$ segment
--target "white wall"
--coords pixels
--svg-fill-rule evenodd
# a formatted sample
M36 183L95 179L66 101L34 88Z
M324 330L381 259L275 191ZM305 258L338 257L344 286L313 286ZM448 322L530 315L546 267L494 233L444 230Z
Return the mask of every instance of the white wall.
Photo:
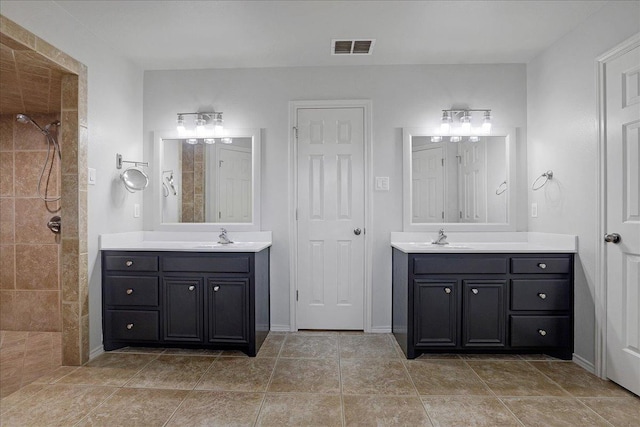
M492 108L496 127L520 128L518 138L518 169L520 180L520 194L526 195L526 152L524 139L526 122L525 65L434 65L426 66L310 67L250 69L219 69L176 71L146 71L144 81L144 125L145 159L153 159L153 131L170 129L175 126L176 113L207 108L224 111L225 126L231 128L263 128L262 195L262 229L273 231L271 282L271 317L273 327L289 326L289 253L288 186L289 100L308 100L371 99L373 107L373 175L390 177L390 192L373 192L373 224L367 232L373 243L373 321L372 328L391 328L391 250L389 243L389 232L402 230L402 127L438 127L442 109L465 105L472 108ZM519 209L518 230L526 229L526 201L523 196ZM150 212L146 212L145 227L152 227ZM151 207L150 194L145 194L145 204Z
M90 351L102 346L101 282L98 243L99 234L142 229L142 218L133 219L133 204L142 202L142 194L131 194L125 191L119 180L119 173L115 166L116 152L122 153L125 159L142 160L143 151L141 142L142 128L142 71L99 40L83 26L73 19L53 1L30 2L26 1L16 2L2 0L2 14L81 62L88 67L88 125L89 135L88 166L97 169L97 185L88 187L88 239L89 273L90 337ZM64 157L64 144L61 151Z
M536 192L528 190L529 202L538 203L538 218L529 218L529 231L575 234L579 236L579 253L576 264L575 308L575 354L590 363L595 361L595 314L594 310L596 251L602 240L597 234L597 176L596 89L595 60L600 55L640 30L640 2L611 2L528 64L527 71L527 103L529 186L535 178L550 168L554 173L553 182Z

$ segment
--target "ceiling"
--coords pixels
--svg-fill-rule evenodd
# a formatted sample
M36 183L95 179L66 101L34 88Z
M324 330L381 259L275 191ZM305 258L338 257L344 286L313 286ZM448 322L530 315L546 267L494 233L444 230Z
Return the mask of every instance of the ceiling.
M56 4L109 46L147 70L170 69L413 64L520 63L526 63L574 28L607 2L603 1L520 1L239 1L112 1L55 0ZM330 55L331 40L342 38L374 38L375 42L372 55L342 56Z

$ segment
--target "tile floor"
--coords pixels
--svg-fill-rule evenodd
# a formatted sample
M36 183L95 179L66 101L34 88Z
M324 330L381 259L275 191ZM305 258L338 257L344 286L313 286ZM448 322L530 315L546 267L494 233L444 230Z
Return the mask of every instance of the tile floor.
M61 332L0 331L0 397L3 398L25 386L42 376L61 366L62 355L61 338Z
M271 333L256 358L249 358L239 352L130 348L104 354L81 367L61 367L1 400L0 422L3 426L76 425L196 426L201 425L324 426L362 425L461 426L636 426L640 417L640 399L611 383L598 379L573 363L551 359L545 356L423 356L415 360L405 360L391 334L301 332L297 333Z

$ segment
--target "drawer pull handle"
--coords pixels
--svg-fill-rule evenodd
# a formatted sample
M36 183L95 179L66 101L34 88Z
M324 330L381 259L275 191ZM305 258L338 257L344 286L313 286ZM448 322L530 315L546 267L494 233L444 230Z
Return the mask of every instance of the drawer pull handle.
M214 292L215 292L219 291L220 287L218 286L216 286L213 288Z
M125 263L125 264L127 267L131 267L133 265L133 261L131 260L127 260Z
M539 298L544 300L545 298L546 300L547 295L544 293L539 293L537 294Z
M444 290L446 294L450 294L451 292L451 288L447 287L445 288L444 289Z
M542 269L546 269L547 265L544 263L540 263L539 262L538 267Z
M126 290L126 294L129 295L131 295L134 291L134 290L130 288Z
M547 332L545 330L541 329L539 329L538 332L541 336L546 336L547 334Z
M132 323L128 323L126 326L127 329L130 330L134 327L134 324Z
M194 287L196 286L192 285L188 287L189 291L192 291L196 288Z
M479 290L478 292L478 289L474 288L472 289L471 290L473 294L478 294Z

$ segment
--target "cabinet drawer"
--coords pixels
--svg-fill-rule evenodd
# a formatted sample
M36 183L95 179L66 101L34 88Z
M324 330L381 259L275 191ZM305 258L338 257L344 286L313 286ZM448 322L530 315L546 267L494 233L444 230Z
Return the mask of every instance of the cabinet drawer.
M480 274L505 274L507 271L507 260L503 257L492 257L488 256L478 257L452 256L449 255L444 257L432 256L416 256L413 261L413 273L416 274Z
M511 316L511 347L570 347L570 332L571 324L569 316Z
M540 257L534 257L530 258L511 258L511 273L518 274L534 274L538 273L543 274L555 273L570 274L571 262L569 257L556 257L552 258Z
M530 280L513 280L511 287L511 310L570 310L571 298L571 288L569 280L551 280L534 279Z
M107 255L105 258L105 270L128 271L151 272L158 271L158 256L142 255L133 255L129 256L113 255Z
M139 311L117 310L105 310L105 335L109 337L113 340L150 341L155 341L159 340L159 317L157 311Z
M159 299L158 284L158 278L151 276L105 276L105 304L109 305L132 306L158 306Z
M163 256L163 271L170 272L194 272L217 273L250 273L250 257L246 256L218 256L214 257L200 256Z

